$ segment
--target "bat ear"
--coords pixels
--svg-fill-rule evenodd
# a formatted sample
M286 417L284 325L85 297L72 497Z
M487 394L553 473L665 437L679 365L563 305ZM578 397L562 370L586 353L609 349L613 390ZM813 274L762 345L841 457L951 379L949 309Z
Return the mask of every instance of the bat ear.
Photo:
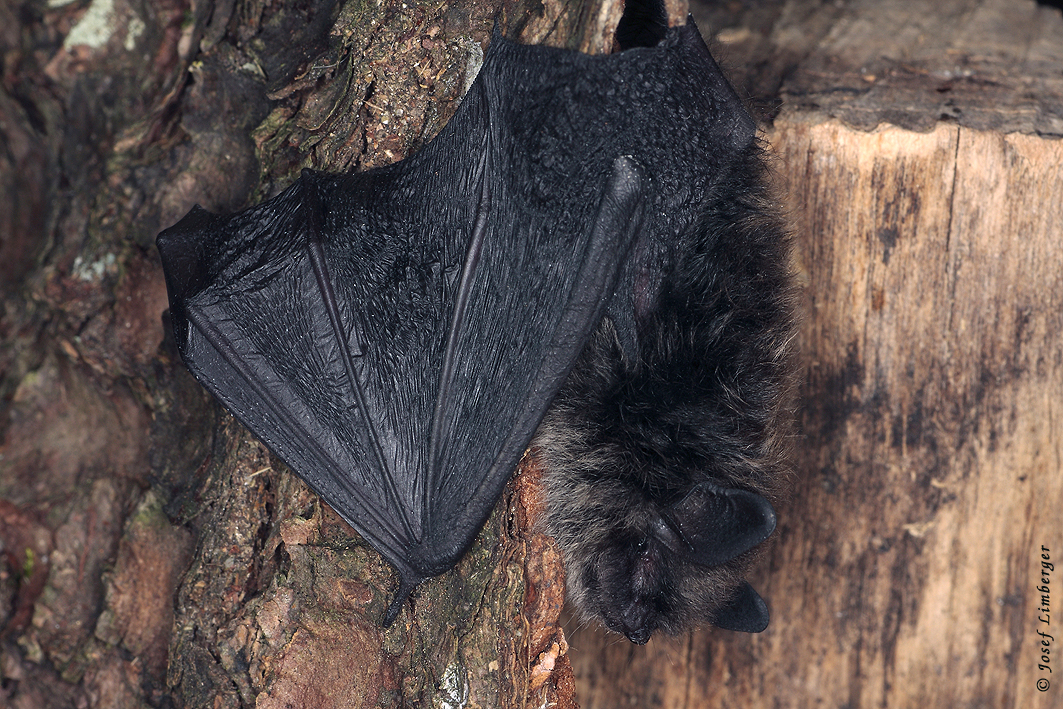
M724 606L717 610L711 622L715 627L736 632L757 633L762 632L767 626L769 622L769 613L764 601L760 596L747 582L743 581L739 587L735 596Z
M675 531L683 543L679 553L696 564L718 566L744 553L763 541L775 530L777 516L768 500L759 494L739 489L723 487L710 482L695 486L687 496L664 511L663 517L668 526Z

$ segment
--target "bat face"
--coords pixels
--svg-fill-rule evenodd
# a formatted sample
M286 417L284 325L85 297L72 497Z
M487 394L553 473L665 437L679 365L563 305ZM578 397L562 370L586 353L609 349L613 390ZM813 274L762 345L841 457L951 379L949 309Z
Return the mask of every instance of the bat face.
M766 196L754 125L692 25L668 29L655 14L645 44L604 58L515 44L495 35L480 73L449 124L421 152L386 168L337 177L308 171L285 193L236 215L217 216L198 208L158 236L176 343L194 376L397 568L401 584L383 623L393 622L417 583L450 569L470 546L534 435L548 462L548 529L567 558L571 596L583 612L637 642L702 623L755 632L767 624L767 607L740 577L776 522L770 502L782 473L783 418L792 316L786 240Z
M586 617L598 616L608 629L623 635L635 644L644 644L658 629L670 634L684 632L699 624L713 623L721 607L736 595L741 580L733 568L699 567L681 560L678 553L652 534L631 527L613 531L600 547L584 556L576 554L569 565L572 576L571 598ZM766 627L767 616L762 608L753 605L743 611L748 618L748 627L732 628L758 632Z
M615 497L624 506L605 511L603 501L597 500L595 511L559 504L551 489L552 507L548 523L565 552L568 591L573 603L584 619L601 621L610 631L618 632L637 644L643 644L658 630L674 635L707 623L738 632L761 632L769 620L764 602L740 577L746 561L739 556L713 564L694 561L694 547L671 525L668 514L646 499L633 506L631 502L642 497L627 490ZM766 516L742 530L759 541L767 537L775 526L769 505ZM727 539L712 539L713 552L730 543ZM567 532L561 531L564 519L579 519Z

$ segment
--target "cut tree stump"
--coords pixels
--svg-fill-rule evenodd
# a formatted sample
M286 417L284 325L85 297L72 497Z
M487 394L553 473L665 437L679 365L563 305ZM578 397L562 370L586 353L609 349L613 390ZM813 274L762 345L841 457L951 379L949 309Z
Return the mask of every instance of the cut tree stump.
M749 637L711 629L637 648L590 629L568 630L580 704L586 709L619 707L1063 707L1063 591L1063 162L1063 17L1058 9L1008 0L976 2L767 2L728 22L725 7L694 8L700 25L761 111L775 119L765 136L780 157L775 169L795 225L795 268L805 297L799 347L803 366L792 500L782 507L772 548L752 581L768 601L773 617L766 633Z

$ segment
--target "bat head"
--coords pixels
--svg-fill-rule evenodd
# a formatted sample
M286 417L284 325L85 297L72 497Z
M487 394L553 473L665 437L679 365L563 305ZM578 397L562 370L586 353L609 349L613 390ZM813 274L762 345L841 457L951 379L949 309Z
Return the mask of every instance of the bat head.
M763 601L742 579L759 546L775 529L776 515L766 496L781 467L772 452L772 428L766 426L741 447L733 439L734 420L743 421L742 432L753 433L758 427L724 404L735 399L708 396L698 389L696 371L677 356L679 344L658 348L671 354L669 366L644 353L641 360L654 366L628 365L610 322L606 318L539 430L537 442L546 463L547 510L544 525L565 555L567 589L574 606L585 619L600 619L606 627L641 645L657 630L673 635L704 624L735 631L760 632L768 625L768 611ZM693 350L712 351L707 345Z
M632 508L613 510L613 515L602 515L604 499L597 502L597 515L586 515L581 540L567 547L579 550L566 559L569 571L568 585L578 607L599 616L609 629L622 634L635 643L644 644L657 629L673 634L703 623L741 632L761 632L768 623L768 611L762 599L740 576L751 550L770 535L775 526L775 513L766 499L757 494L702 481L676 503L662 507L648 500Z

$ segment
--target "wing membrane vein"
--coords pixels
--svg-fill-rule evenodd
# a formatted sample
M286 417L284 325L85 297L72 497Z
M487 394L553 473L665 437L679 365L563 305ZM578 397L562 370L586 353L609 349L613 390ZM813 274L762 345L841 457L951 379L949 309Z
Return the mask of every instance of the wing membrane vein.
M390 506L398 511L404 530L412 540L420 541L420 531L415 531L402 503L394 476L384 454L380 439L380 435L370 415L343 324L330 278L321 242L312 237L308 242L309 257L334 335L338 345L347 377L368 431L374 456L384 479L385 489L389 499Z
M186 308L188 319L225 361L246 383L248 387L256 396L283 425L288 430L298 435L301 445L313 453L313 458L323 465L331 465L331 457L318 440L299 421L286 407L276 405L274 398L259 379L257 374L248 367L241 353L235 348L230 340L214 323L209 316L193 305ZM344 471L333 469L329 478L342 487L351 499L364 500L364 493L354 489ZM359 532L372 539L373 543L389 551L392 557L402 559L403 549L398 548L385 537L366 531L365 525L360 525ZM373 505L361 504L361 508L379 529L388 529L392 524ZM224 401L226 397L220 396Z
M433 417L429 461L429 483L423 498L423 518L430 527L431 504L430 500L440 484L440 472L441 446L447 432L443 430L451 393L451 387L455 371L460 341L472 292L474 279L481 256L483 244L487 230L487 222L491 209L491 193L488 180L490 156L489 144L485 144L479 165L480 181L480 193L470 240L467 250L448 334L448 338Z

